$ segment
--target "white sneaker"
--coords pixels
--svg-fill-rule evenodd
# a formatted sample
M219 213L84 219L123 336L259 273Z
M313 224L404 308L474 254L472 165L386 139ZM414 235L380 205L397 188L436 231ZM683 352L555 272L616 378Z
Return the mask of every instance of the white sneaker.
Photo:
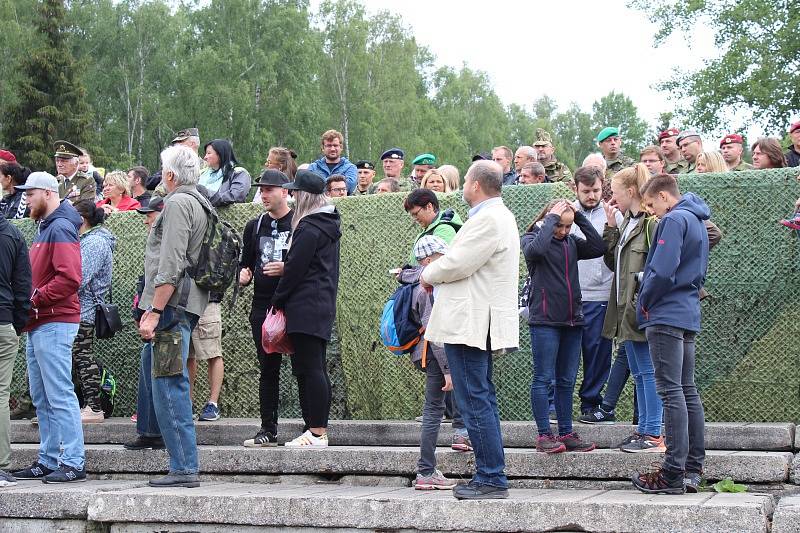
M102 423L104 420L104 413L101 411L95 411L87 404L80 412L81 416L81 420L82 424Z
M319 437L316 437L308 430L299 436L291 441L285 443L284 447L313 448L324 448L328 446L328 440L327 433Z

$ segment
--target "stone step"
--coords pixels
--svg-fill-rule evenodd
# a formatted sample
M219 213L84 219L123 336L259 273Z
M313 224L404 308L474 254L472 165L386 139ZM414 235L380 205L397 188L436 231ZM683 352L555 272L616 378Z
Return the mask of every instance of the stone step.
M772 533L800 533L800 495L782 497L774 511Z
M795 439L795 425L791 423L706 423L706 449L776 451L791 450ZM421 424L411 421L381 421L333 420L329 428L331 442L338 445L395 446L415 446L419 443ZM196 422L198 443L208 445L240 445L245 439L252 438L259 428L260 421L256 419L239 419L232 418L209 422ZM126 418L111 418L100 424L88 424L84 426L84 438L87 443L98 444L120 444L135 438L135 424ZM611 425L587 425L578 423L574 426L584 439L594 441L601 448L612 448L636 430L634 426L621 424ZM535 422L501 422L505 446L509 448L524 448L533 446L537 432ZM29 421L11 421L11 440L16 443L38 443L38 428ZM302 422L295 419L281 419L279 441L282 443L293 438L302 431ZM450 424L443 424L439 437L439 446L448 445L452 434Z
M50 486L37 483L22 483L0 492L0 516L15 519L35 517L40 520L87 520L87 524L101 524L116 532L182 531L186 530L206 532L223 530L250 532L261 526L273 531L306 531L308 527L342 532L355 530L458 531L496 531L523 532L549 530L638 532L643 531L767 532L774 509L772 496L757 493L721 494L710 492L677 496L652 496L633 491L512 489L507 500L456 501L449 491L425 492L409 488L275 485L218 483L205 483L195 489L154 489L135 482L121 483L88 482L77 486Z
M251 449L238 446L199 446L199 458L202 472L212 474L249 475L276 474L319 474L335 476L357 474L381 476L412 476L420 453L417 447L330 446L324 449L303 450L281 447ZM652 463L661 460L661 454L628 454L616 450L600 449L587 453L563 453L550 456L532 449L506 448L506 474L516 478L627 480L635 471L648 470ZM713 480L730 477L739 482L768 483L781 483L788 480L793 457L791 452L731 451L708 451L704 475ZM167 454L164 450L129 451L118 445L87 445L86 470L91 473L153 473L165 471L168 463ZM437 450L437 468L447 475L468 479L474 469L474 455L441 448ZM26 466L36 460L38 444L21 444L12 447L11 461L14 468Z

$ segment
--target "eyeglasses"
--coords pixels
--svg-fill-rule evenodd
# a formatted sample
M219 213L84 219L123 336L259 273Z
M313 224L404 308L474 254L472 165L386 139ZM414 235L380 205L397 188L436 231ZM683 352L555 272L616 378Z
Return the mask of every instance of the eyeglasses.
M409 214L411 217L416 219L421 211L424 209L420 207L417 207L416 210L413 210L413 209L409 211Z
M335 187L330 189L330 192L335 193L346 193L347 189L346 187Z

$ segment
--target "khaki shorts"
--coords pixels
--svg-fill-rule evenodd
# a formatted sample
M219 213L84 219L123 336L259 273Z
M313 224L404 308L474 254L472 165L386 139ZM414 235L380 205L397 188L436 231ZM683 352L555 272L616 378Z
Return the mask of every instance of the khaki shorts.
M222 329L220 303L209 303L206 308L204 314L200 317L196 326L192 331L188 357L200 360L206 360L218 357L222 357L221 340Z

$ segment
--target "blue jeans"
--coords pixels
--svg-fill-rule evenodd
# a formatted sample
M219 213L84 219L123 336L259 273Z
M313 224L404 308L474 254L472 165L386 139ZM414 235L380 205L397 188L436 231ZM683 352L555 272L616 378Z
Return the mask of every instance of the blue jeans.
M663 408L661 399L656 390L654 367L647 342L625 341L626 350L630 371L634 378L638 401L638 433L642 435L657 436L661 435L662 416Z
M505 462L495 388L492 379L492 358L490 346L485 350L458 344L444 344L450 370L456 403L470 438L475 456L476 472L471 482L475 484L507 488L508 482L504 472Z
M603 399L601 393L603 387L608 379L611 363L612 341L602 336L603 325L608 303L600 301L583 301L584 323L582 341L583 379L579 391L582 413L591 412L601 404Z
M198 320L199 316L188 313L184 313L171 306L166 306L161 316L156 331L165 331L164 326L170 325L169 331L180 331L182 339L181 353L183 371L181 375L165 377L152 377L152 346L150 342L145 343L141 353L141 366L139 390L140 397L137 401L137 432L149 436L162 436L170 457L170 473L183 474L197 474L199 469L195 429L192 413L192 405L189 393L187 362L191 332ZM152 398L149 406L147 398Z
M72 346L78 330L78 324L53 322L44 324L28 332L26 350L28 375L31 397L37 413L40 438L38 462L51 470L55 470L62 464L83 470L85 462L84 443L79 404L76 396L72 379Z
M657 391L663 401L665 429L666 452L663 465L664 469L670 472L702 472L705 457L704 436L704 409L694 381L695 361L695 333L677 328L663 325L656 325L645 328L654 367Z
M533 362L533 378L530 391L532 411L538 428L539 435L551 434L548 413L549 409L548 394L552 381L555 380L554 400L558 424L559 435L565 435L572 432L572 417L573 395L580 358L582 327L557 327L536 325L530 327Z

